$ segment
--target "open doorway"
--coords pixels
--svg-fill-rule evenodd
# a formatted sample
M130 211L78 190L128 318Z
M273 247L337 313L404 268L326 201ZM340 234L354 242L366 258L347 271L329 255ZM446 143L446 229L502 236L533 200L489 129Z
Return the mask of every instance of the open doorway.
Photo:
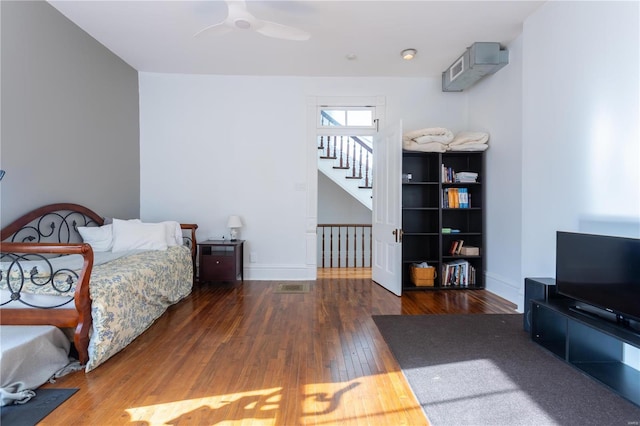
M342 98L338 99L324 99L316 104L316 121L314 146L317 150L316 160L318 165L317 182L317 239L316 244L317 278L371 278L371 269L372 237L371 233L372 215L372 193L373 177L372 172L373 138L377 132L380 121L380 110L384 111L384 99L374 98Z

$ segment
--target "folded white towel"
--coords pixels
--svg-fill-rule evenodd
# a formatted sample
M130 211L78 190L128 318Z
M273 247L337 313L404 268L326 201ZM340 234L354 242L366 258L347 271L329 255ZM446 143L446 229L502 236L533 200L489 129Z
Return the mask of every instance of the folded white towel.
M426 128L418 130L408 132L403 135L403 140L412 140L420 144L431 143L431 142L448 143L452 141L454 136L452 132L446 128L438 127L432 128Z
M448 150L448 146L449 145L437 142L425 143L420 144L412 140L403 140L403 148L410 151L433 152L445 152Z
M446 144L450 143L453 139L453 134L447 134L449 135L444 135L436 136L426 135L416 138L413 139L415 142L420 144L436 142Z
M454 145L449 145L449 150L452 151L484 151L488 148L488 144L482 144L464 143L466 144Z
M488 143L489 134L484 132L461 132L456 135L450 143L451 146L457 145L468 144L483 144Z

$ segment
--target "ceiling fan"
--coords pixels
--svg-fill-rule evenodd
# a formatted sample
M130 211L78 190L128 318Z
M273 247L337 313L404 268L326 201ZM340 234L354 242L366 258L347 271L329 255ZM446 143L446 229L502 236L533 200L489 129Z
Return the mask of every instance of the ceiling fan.
M194 37L198 36L204 33L225 34L235 29L248 30L253 30L265 36L280 39L300 41L305 41L310 38L310 34L303 30L277 23L259 19L254 16L248 11L244 0L227 0L228 14L226 18L221 22L206 27L195 33Z

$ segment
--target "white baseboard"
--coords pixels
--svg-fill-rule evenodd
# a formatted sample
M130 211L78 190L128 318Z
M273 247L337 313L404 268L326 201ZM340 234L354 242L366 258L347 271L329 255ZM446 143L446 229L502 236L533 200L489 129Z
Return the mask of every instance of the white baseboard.
M245 263L244 274L244 279L248 280L269 281L273 281L277 280L282 281L311 280L315 280L317 275L317 269L316 265L302 265L298 264L294 265L272 264L256 264L246 265Z
M515 284L502 276L488 272L485 272L485 286L487 290L517 305L517 312L524 312L523 306L524 296L524 286L523 282L519 284Z

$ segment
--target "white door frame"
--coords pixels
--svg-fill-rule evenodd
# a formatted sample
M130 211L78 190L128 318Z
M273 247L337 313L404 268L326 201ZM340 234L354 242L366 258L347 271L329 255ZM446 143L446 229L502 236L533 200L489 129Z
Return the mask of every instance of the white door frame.
M384 96L376 96L362 97L358 96L340 97L324 97L308 96L307 101L307 135L305 139L307 144L306 167L307 171L306 184L307 195L306 206L306 267L308 280L315 280L317 276L317 228L318 170L317 163L318 159L317 138L317 108L322 105L341 106L376 106L376 118L379 130L384 127L385 111L386 100Z

